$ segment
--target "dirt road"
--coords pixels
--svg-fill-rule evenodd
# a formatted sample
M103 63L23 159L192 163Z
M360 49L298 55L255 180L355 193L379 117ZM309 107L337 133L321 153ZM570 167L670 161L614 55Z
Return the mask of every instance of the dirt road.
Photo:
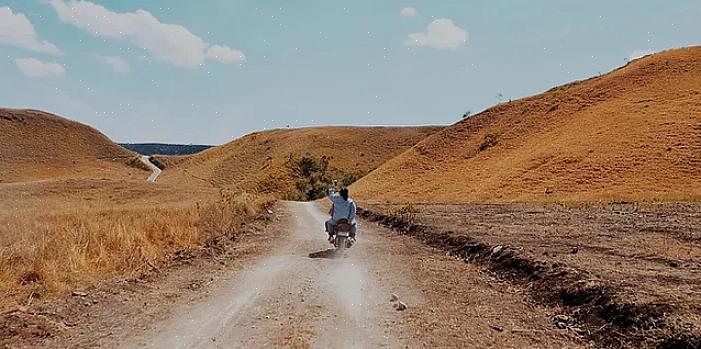
M227 249L207 258L188 257L188 253L174 257L175 264L129 280L111 281L62 302L41 304L0 315L0 348L337 348L586 348L593 344L577 337L574 330L558 329L553 318L559 310L535 305L525 290L516 284L502 281L476 264L467 264L412 238L397 234L383 227L364 221L360 222L359 243L349 250L346 258L333 258L323 232L324 207L313 203L280 202L261 222L248 222L250 232L237 238ZM394 293L409 307L399 312L390 299ZM273 239L281 236L279 244Z
M152 183L155 182L159 175L161 174L162 170L152 163L150 159L150 156L141 156L140 159L142 162L152 170L152 174L148 177L147 181Z
M130 331L115 335L112 345L125 348L241 348L278 347L301 348L420 348L426 347L485 348L574 348L587 346L571 333L554 327L546 309L529 304L522 292L481 272L478 268L450 258L409 238L391 235L389 231L371 224L361 224L359 243L350 250L346 258L333 259L321 228L325 216L315 203L281 203L277 209L282 218L269 236L281 236L281 243L273 248L270 253L242 269L224 276L209 288L199 301L175 305L167 318L152 324L144 332ZM393 292L409 307L404 311L395 310L389 298Z

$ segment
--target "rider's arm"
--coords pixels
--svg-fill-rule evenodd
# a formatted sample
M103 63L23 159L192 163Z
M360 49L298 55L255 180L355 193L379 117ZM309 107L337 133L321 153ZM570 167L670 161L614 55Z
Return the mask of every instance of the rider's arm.
M334 201L334 197L336 192L337 182L335 179L333 182L333 187L329 187L327 191L327 195L329 199L333 202Z
M355 218L357 213L357 209L356 205L354 201L351 201L349 211L349 221L352 222Z

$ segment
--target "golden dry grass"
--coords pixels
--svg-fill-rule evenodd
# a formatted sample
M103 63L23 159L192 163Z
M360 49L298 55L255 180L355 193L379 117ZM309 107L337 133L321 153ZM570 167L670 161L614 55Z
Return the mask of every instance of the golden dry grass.
M119 188L125 183L104 183L101 191L85 194L73 194L66 182L57 185L65 190L51 193L52 187L46 183L34 184L29 191L32 197L44 197L39 200L27 200L16 194L16 188L0 187L0 192L15 200L16 205L6 202L2 205L17 206L0 212L0 294L6 294L4 306L33 298L62 296L77 288L88 286L106 278L125 277L144 270L150 264L158 265L168 254L178 250L193 248L222 235L236 235L241 221L253 217L267 201L264 197L242 193L222 192L201 192L178 193L163 189L153 190L138 183L130 183L137 188L130 191ZM75 179L71 184L81 188L87 184ZM131 200L131 196L137 194L147 197L142 200Z
M449 203L531 201L701 201L701 64L701 47L691 47L662 53L641 59L603 76L557 88L539 95L499 105L433 135L364 178L352 188L364 201L395 202Z
M93 128L40 111L0 109L0 140L3 146L0 150L0 285L0 308L17 302L24 303L40 297L60 297L73 290L91 285L107 278L124 277L140 272L150 263L156 265L173 251L200 246L219 236L236 234L242 221L255 215L269 198L259 195L217 190L194 183L183 185L154 184L145 182L149 173L135 159L137 155L120 147Z

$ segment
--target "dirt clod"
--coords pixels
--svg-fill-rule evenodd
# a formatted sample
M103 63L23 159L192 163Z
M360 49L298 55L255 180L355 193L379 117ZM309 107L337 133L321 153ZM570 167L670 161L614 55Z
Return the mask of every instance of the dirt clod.
M24 285L32 283L40 282L43 278L42 277L38 272L34 271L26 271L28 272L24 272L20 277L20 281L19 279L20 284Z

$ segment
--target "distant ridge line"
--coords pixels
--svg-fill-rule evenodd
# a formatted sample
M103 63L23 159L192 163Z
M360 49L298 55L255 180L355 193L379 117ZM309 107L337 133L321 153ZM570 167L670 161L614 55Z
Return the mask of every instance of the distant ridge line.
M196 145L190 144L186 145L180 144L154 143L121 143L120 145L125 148L143 155L151 156L152 155L190 155L195 154L213 147L210 145Z

